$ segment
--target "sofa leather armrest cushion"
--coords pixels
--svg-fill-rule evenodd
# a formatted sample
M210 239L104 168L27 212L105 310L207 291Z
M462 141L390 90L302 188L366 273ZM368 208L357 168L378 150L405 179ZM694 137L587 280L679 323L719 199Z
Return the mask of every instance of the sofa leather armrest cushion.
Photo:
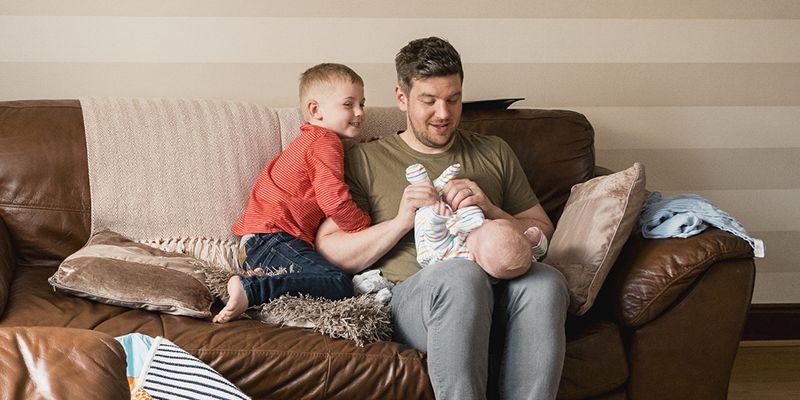
M210 317L214 298L205 284L202 261L183 254L167 252L128 239L112 231L104 230L93 235L82 249L65 259L49 281L56 289L70 294L113 305L131 308L138 308L171 314L202 318Z
M659 239L644 239L639 232L634 233L624 247L608 280L612 307L617 318L623 325L636 328L652 321L678 300L703 272L715 263L722 260L753 257L752 248L743 240L729 233L716 229L710 229L690 238Z
M130 399L130 394L126 374L126 358L122 346L109 335L96 331L68 328L42 327L10 327L0 329L0 363L3 367L3 371L0 375L0 396L4 398L29 399L39 398L56 399Z
M13 248L9 233L3 220L0 216L0 317L4 313L8 298L10 284L13 277L13 270L16 264L15 264Z

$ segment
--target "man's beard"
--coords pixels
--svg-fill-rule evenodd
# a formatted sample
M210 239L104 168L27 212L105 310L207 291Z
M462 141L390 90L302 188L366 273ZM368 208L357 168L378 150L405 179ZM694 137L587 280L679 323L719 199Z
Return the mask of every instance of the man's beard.
M418 129L414 123L411 123L411 130L415 137L419 142L425 146L430 148L435 149L447 148L453 141L455 136L455 132L451 133L448 139L445 143L438 143L431 140L427 134L428 132L423 129Z

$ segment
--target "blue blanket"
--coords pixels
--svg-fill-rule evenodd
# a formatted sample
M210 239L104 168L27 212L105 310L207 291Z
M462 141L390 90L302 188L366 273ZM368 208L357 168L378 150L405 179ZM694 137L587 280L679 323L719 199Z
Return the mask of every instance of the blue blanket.
M734 217L710 203L707 199L695 194L685 194L663 199L660 192L653 192L644 205L639 222L643 237L648 238L666 238L673 237L686 238L697 234L712 226L733 234L747 241L753 249L756 257L764 257L764 241L750 237L742 225Z

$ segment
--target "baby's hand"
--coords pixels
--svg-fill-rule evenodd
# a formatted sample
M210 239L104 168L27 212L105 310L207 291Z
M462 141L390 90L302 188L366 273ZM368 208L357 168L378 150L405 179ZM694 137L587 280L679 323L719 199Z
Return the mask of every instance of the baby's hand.
M539 242L542 235L542 231L537 227L533 226L535 227L529 227L524 233L525 236L531 241L532 245L537 245Z

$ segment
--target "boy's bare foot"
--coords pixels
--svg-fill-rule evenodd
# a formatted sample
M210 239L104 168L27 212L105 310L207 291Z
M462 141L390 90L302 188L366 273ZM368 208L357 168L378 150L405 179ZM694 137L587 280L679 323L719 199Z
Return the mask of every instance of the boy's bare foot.
M247 310L248 302L240 277L235 275L228 280L227 288L229 296L229 299L225 307L211 320L215 323L226 323L234 319L242 314Z

